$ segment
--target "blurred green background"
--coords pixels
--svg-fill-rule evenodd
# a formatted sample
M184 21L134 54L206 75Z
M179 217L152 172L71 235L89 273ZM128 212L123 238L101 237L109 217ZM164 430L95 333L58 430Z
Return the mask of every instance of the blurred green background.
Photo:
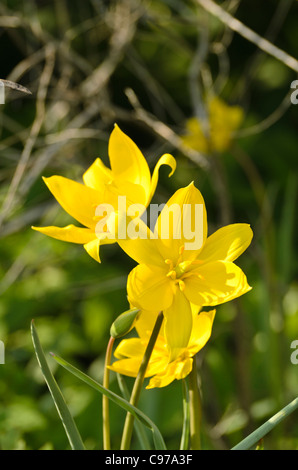
M203 403L203 447L209 449L229 449L298 395L298 365L291 363L291 342L298 340L297 227L297 150L298 106L290 102L291 84L297 74L205 12L196 1L162 0L124 1L78 0L2 0L0 7L0 78L20 83L31 90L32 96L6 88L6 103L0 105L0 206L0 338L5 344L5 364L0 365L0 449L68 449L69 445L50 395L39 370L30 335L30 323L33 318L45 352L53 351L98 380L102 380L104 357L111 321L126 308L126 277L135 264L114 245L103 247L101 266L92 260L81 247L51 239L31 230L31 225L65 225L74 221L59 207L40 177L58 174L79 181L86 168L99 156L108 164L107 146L109 136L115 122L139 145L152 168L162 153L171 152L176 158L179 166L171 179L163 167L154 202L165 202L175 190L193 180L204 196L208 213L209 233L230 222L250 222L254 232L253 243L238 261L254 289L240 299L218 307L212 337L199 357ZM193 116L202 96L211 91L229 104L242 106L244 120L231 145L225 152L210 157L182 150L179 139L185 130L185 121ZM221 3L242 22L292 56L297 57L298 31L298 5L296 1L231 1ZM48 355L50 364L88 449L102 449L101 397L58 366ZM182 419L182 383L176 382L167 388L143 391L140 406L159 426L169 448L175 449L179 444ZM296 412L263 440L265 449L298 449L298 424ZM113 448L119 447L124 416L122 411L111 404ZM119 390L112 374L112 390Z

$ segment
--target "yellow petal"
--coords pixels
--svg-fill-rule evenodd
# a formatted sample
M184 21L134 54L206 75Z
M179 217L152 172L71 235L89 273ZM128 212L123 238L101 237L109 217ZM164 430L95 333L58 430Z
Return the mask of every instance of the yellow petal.
M162 254L164 259L171 259L175 264L180 256L180 251L181 245L185 247L183 258L187 260L194 258L206 240L207 234L207 217L205 205L203 197L199 190L192 183L186 187L178 189L164 207L158 218L155 229L155 234L158 234L159 240L159 249Z
M159 388L164 387L170 384L175 378L175 376L172 370L171 365L170 365L165 369L164 373L158 374L151 378L148 385L147 385L146 389Z
M155 265L161 267L165 266L164 258L162 256L158 248L158 240L154 239L152 233L146 224L140 219L128 219L125 214L122 214L123 220L117 220L117 226L124 227L124 230L121 229L124 233L122 238L118 232L117 242L126 254L136 261L137 263L142 264Z
M146 342L143 341L139 338L128 338L130 339L125 339L121 341L117 347L114 352L114 356L118 359L133 357L138 357L142 358L145 352L146 346Z
M185 286L184 293L189 300L191 302L197 305L208 306L214 306L226 302L242 295L252 289L248 284L246 277L242 270L232 262L218 261L214 262L206 263L191 273L193 274L184 279Z
M140 357L132 357L134 358L121 359L114 362L108 367L109 369L121 374L131 377L136 377L140 367L142 358ZM148 376L148 371L147 369L145 376Z
M54 196L65 211L77 220L83 225L90 228L95 226L95 212L97 205L101 203L101 197L99 192L82 184L60 176L54 176L47 178L42 178Z
M150 183L151 179L149 167L142 153L134 142L124 133L120 129L117 125L115 125L110 137L109 144L109 155L113 176L119 180L126 181L143 186L146 192L150 193Z
M150 381L146 389L157 388L164 387L170 384L174 379L180 380L186 377L190 373L192 369L193 359L188 357L180 360L179 358L176 360L168 364L161 373L159 373L150 379Z
M173 293L171 281L165 276L165 271L154 266L148 266L144 264L141 264L132 270L128 277L127 290L129 302L137 308L140 308L146 310L161 311L170 306L173 299Z
M176 168L176 161L174 157L172 155L168 154L164 154L158 161L153 171L151 183L150 193L148 194L147 195L147 199L146 204L147 206L150 202L155 192L157 186L159 175L159 170L162 165L166 165L170 166L171 170L171 171L169 175L170 178L173 174Z
M185 146L193 149L204 154L207 154L209 150L209 143L205 135L201 124L196 117L192 117L186 121L186 134L180 137Z
M126 181L120 180L116 178L115 181L115 185L112 189L117 195L122 195L126 196L126 201L128 205L137 204L143 205L145 211L146 207L146 193L145 189L142 185L133 183Z
M141 310L135 325L135 328L138 334L141 338L144 337L148 337L152 331L153 329L159 312L155 311ZM162 334L163 327L162 326L161 333Z
M114 362L110 367L110 369L128 376L136 377L140 367L149 338L145 341L139 338L131 338L122 340L116 349L114 354L119 360ZM146 372L145 376L148 377L164 370L167 365L167 357L164 355L160 357L156 352L154 347ZM158 344L159 339L158 337L157 342Z
M41 227L33 227L31 228L53 238L65 241L74 243L83 244L87 243L95 239L96 237L95 233L91 230L87 228L83 228L72 225L67 226L62 228L53 226Z
M229 261L233 261L239 257L246 249L250 244L253 236L253 232L248 224L232 224L221 228L208 237L199 255L199 260L203 262L207 262L219 260Z
M90 187L99 191L103 191L105 185L109 183L113 180L113 176L111 170L105 166L101 159L97 158L89 168L85 172L83 175L83 180L86 186Z
M188 351L192 356L202 349L210 338L214 319L216 311L212 310L208 312L203 311L193 317L193 327L191 337L189 342Z
M96 261L100 263L101 262L100 259L99 254L100 240L97 238L83 245L88 254Z
M164 310L165 325L164 327L165 337L170 356L170 361L174 360L183 349L187 347L191 335L192 325L192 312L190 304L182 291L177 287L173 301L169 308Z

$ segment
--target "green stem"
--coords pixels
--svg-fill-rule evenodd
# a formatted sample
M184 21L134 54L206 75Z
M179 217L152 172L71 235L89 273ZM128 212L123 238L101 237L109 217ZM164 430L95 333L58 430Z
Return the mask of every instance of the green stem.
M110 435L110 430L109 407L109 400L107 396L103 394L102 403L103 427L103 446L104 450L111 450ZM106 350L105 363L104 373L103 380L103 386L109 390L109 381L110 371L108 367L110 365L113 345L114 343L114 338L111 336Z
M201 435L200 437L201 421L202 412L201 409L201 398L199 389L198 384L197 370L195 358L193 360L193 366L192 370L189 375L189 391L190 413L190 441L192 450L197 450L201 449Z
M134 383L133 389L131 394L130 405L137 406L146 372L149 361L157 338L162 324L163 318L163 314L161 311L158 316L150 338L143 358L140 367L138 374ZM134 422L134 416L129 412L126 416L123 433L121 445L121 450L128 450L130 446Z
M183 401L183 424L181 440L180 445L180 450L188 450L189 442L190 417L189 396L189 392L187 383L186 379L182 379Z

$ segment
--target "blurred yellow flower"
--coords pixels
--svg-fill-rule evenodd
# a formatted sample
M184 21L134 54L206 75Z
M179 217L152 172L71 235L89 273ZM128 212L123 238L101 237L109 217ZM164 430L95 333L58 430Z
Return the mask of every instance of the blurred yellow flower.
M99 233L97 229L99 218L95 212L97 207L106 205L114 208L117 212L119 196L125 196L127 204L140 204L147 207L153 196L157 185L160 166L165 164L171 167L170 177L176 169L176 161L170 154L164 154L158 161L151 176L149 167L143 155L135 143L115 125L109 140L109 156L111 168L106 167L98 157L83 175L83 184L61 176L52 176L48 178L43 178L47 186L64 210L80 223L84 227L78 227L71 224L61 228L53 226L32 228L51 237L68 242L82 244L90 256L100 263L99 248L101 244L114 243L115 239L106 236L107 226Z
M172 196L159 215L152 237L117 240L124 251L139 264L129 273L127 285L128 300L134 307L149 311L163 311L165 321L164 334L171 361L177 358L189 343L193 325L191 304L199 306L214 306L238 297L251 289L242 270L232 262L250 245L253 234L249 224L232 224L221 228L207 238L207 217L204 200L199 190L192 183L188 186L180 189ZM198 248L196 243L193 249L192 244L199 235L202 244ZM186 222L191 223L193 232L185 231ZM174 207L177 212L171 216L170 209ZM201 208L201 217L198 218L197 208Z
M214 152L223 152L228 148L233 138L234 133L240 125L243 120L243 109L239 106L230 106L228 105L218 97L212 97L207 103L207 132L204 132L204 127L197 117L190 118L186 123L186 134L182 136L182 141L186 146L204 154L208 154Z
M202 349L210 338L213 322L215 314L215 310L198 313L198 308L193 313L193 325L191 335L188 343L186 347L182 349L175 359L171 360L170 353L162 330L156 341L146 372L145 377L152 377L149 382L147 389L167 386L175 379L179 380L184 378L191 372L193 364L193 356ZM136 328L139 337L122 340L115 350L114 354L117 359L109 368L114 371L127 376L136 377L149 340L152 329L152 312L142 312L140 319L136 324Z

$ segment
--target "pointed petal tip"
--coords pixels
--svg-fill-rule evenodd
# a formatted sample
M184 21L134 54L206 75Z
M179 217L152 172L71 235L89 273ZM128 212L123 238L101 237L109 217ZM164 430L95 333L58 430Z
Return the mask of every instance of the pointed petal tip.
M160 158L158 163L160 167L162 165L160 164L165 164L169 166L170 166L171 170L169 174L168 173L168 177L171 177L174 173L176 169L177 165L176 159L171 154L167 153L163 155Z
M42 227L32 226L31 225L31 229L35 231L41 232L42 231Z
M54 181L52 180L56 177L53 175L48 177L42 176L43 183L44 182L49 189L50 189L50 185L51 181Z
M98 239L94 239L89 242L84 244L83 246L86 251L91 257L92 258L99 263L101 263L100 254L99 256L100 240Z
M115 122L113 126L113 129L111 133L112 136L113 132L116 132L123 133L123 132L120 128L118 124Z

